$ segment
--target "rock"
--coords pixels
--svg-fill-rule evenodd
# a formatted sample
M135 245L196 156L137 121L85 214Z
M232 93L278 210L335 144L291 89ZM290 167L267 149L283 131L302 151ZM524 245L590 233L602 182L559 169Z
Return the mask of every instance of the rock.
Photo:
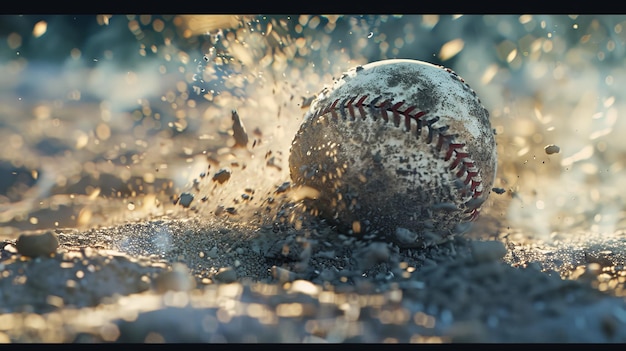
M40 234L21 234L16 241L16 246L18 253L28 257L47 256L55 252L59 245L59 242L56 235L53 231L47 231Z
M560 151L560 147L556 145L552 144L551 144L544 146L544 151L549 155L557 153L561 152Z
M408 229L401 227L397 227L395 233L395 237L398 243L403 244L409 244L413 243L417 240L418 236L418 234Z
M226 283L231 283L236 281L237 279L237 275L235 270L231 267L222 267L224 268L220 268L218 272L214 275L214 279L221 282Z
M506 190L502 188L495 187L491 189L493 190L492 191L499 195L505 193L506 191Z
M216 181L222 184L228 180L230 180L229 179L231 175L231 171L228 169L224 168L219 170L214 174L214 175L212 179L214 181Z
M190 193L185 192L180 195L179 202L183 207L188 208L193 200L194 199L194 195Z
M244 126L239 117L237 112L234 110L232 111L233 131L233 136L235 140L235 147L246 147L249 139Z

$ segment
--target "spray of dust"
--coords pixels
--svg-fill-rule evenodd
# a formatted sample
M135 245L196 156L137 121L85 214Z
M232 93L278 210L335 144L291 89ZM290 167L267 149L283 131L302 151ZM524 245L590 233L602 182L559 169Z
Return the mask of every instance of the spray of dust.
M182 204L190 210L205 216L224 216L233 218L241 224L252 223L258 227L259 212L263 212L275 205L290 180L288 162L290 145L311 99L324 84L332 81L331 73L335 75L362 61L351 59L339 50L329 50L330 41L300 37L294 37L293 27L307 25L313 28L332 25L332 19L325 18L323 23L316 17L317 24L311 25L306 16L297 19L272 19L240 17L220 18L217 22L210 16L190 16L185 23L193 33L211 36L213 44L203 56L200 72L195 76L194 91L204 93L208 102L202 116L203 121L212 126L202 138L209 139L221 138L223 143L212 149L205 150L190 163L189 167L195 174L183 195L194 200ZM319 71L323 63L335 62L332 71ZM219 79L219 89L204 88ZM224 27L212 27L217 23L230 23ZM218 131L219 136L209 133L211 129ZM209 31L200 34L198 28ZM318 43L314 48L310 47L311 42Z
M489 18L493 26L508 34L506 39L465 48L459 55L458 69L464 71L466 80L482 83L477 89L492 113L492 122L498 134L499 178L496 186L508 191L497 200L506 203L506 211L501 213L503 226L549 242L558 233L572 236L587 233L598 233L609 236L624 229L624 197L626 193L621 185L624 173L624 123L619 117L625 113L623 84L624 80L623 55L626 48L623 28L626 23L624 16L545 16L525 15L514 19L508 16ZM559 146L559 153L545 148L552 144ZM492 63L480 66L480 61ZM498 59L490 59L494 54Z
M3 87L15 87L34 76L32 85L45 99L28 99L16 89L3 97L20 103L1 104L3 117L28 113L29 117L10 121L12 128L1 128L0 137L8 142L2 152L2 160L31 172L36 183L30 192L16 186L0 202L0 220L9 227L90 226L164 216L222 216L250 220L289 178L287 163L290 144L305 111L307 100L351 66L388 58L411 58L450 66L471 85L491 113L492 124L497 134L499 162L496 186L506 192L491 195L484 216L498 219L502 230L515 229L548 241L554 232L615 232L623 229L625 191L621 185L626 147L623 118L625 105L623 56L626 50L626 20L623 16L461 15L275 16L193 16L97 16L103 28L120 22L136 36L139 59L131 70L103 57L89 68L84 65L91 57L69 59L61 71L39 70L22 58L1 66ZM41 140L58 142L58 152L51 152L49 145L34 147ZM558 145L560 152L546 154L546 145ZM43 220L47 216L57 218L53 225ZM238 115L239 132L232 117ZM248 140L242 144L242 129Z
M619 186L623 165L624 142L619 138L623 126L618 117L624 109L624 93L619 89L624 70L616 59L624 49L624 40L621 30L624 18L600 18L573 16L506 16L496 19L485 16L483 21L510 35L508 39L485 44L478 42L469 45L471 39L456 38L445 42L439 49L439 57L444 61L455 56L455 68L477 90L492 113L492 121L498 134L500 162L497 186L507 191L504 195L493 194L492 205L506 204L502 225L548 241L555 232L586 232L613 233L622 227L624 193ZM315 69L315 55L309 55L309 65L302 69L286 68L278 75L276 62L294 62L295 56L286 55L286 48L269 60L266 49L258 49L271 44L248 26L237 32L241 45L230 45L230 53L245 63L245 67L263 77L262 83L248 86L246 102L229 102L228 107L239 111L245 124L263 131L265 137L250 154L249 168L233 174L232 186L212 195L222 204L230 200L236 204L243 188L257 189L268 195L279 182L289 178L285 172L288 147L302 116L301 105L288 102L295 96L306 97L321 87L324 81L324 72ZM334 73L360 62L368 62L364 57L334 60L343 64L336 65ZM294 42L296 48L307 47L322 38L311 36L305 38L306 45L298 45L302 38L283 38L277 42ZM547 153L545 147L550 144L556 144L560 149L558 153ZM271 164L275 171L268 171L268 154L278 157ZM234 160L243 157L240 152L229 156ZM256 66L252 62L267 62L265 67ZM602 44L589 45L590 37ZM424 23L436 20L422 17ZM261 180L257 174L264 174L266 179ZM271 85L272 95L266 95Z

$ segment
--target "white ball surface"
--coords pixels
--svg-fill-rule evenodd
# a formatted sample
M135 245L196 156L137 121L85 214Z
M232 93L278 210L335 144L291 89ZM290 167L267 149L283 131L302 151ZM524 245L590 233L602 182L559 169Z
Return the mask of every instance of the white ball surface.
M331 86L324 88L312 103L292 143L289 161L292 180L297 185L315 189L316 197L305 201L306 207L337 225L341 231L380 241L392 241L403 247L422 247L442 241L453 235L462 233L477 216L493 185L497 165L496 144L488 113L473 90L454 71L416 60L391 59L356 67L347 72Z

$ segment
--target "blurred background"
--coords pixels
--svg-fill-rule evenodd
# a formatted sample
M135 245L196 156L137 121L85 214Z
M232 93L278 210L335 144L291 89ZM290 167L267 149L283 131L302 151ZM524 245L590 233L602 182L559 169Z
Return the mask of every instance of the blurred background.
M412 58L450 67L473 87L491 114L492 127L497 131L499 162L496 186L506 192L491 195L482 220L496 219L502 231L520 231L530 237L548 239L555 233L614 233L624 229L626 187L622 187L626 157L626 123L622 116L626 110L626 15L417 15L315 16L294 14L277 16L255 15L172 15L0 16L0 235L13 236L24 230L60 227L86 228L168 216L212 215L246 201L258 206L279 185L289 180L287 161L289 146L303 116L308 98L352 66L389 58ZM233 111L237 112L249 138L247 147L238 147L233 129ZM195 195L194 201L181 207L180 195L189 191ZM224 170L232 177L225 183L216 182L212 177Z

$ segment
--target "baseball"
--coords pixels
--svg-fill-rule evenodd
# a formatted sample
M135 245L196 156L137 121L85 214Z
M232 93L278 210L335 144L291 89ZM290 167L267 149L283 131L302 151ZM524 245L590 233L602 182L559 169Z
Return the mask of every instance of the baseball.
M403 248L431 246L463 232L478 215L493 186L497 164L495 137L489 121L489 113L469 85L452 70L421 61L404 59L389 59L351 68L330 86L325 87L313 101L291 145L289 160L291 178L295 186L307 189L312 195L302 201L306 210L335 224L340 231L370 240L393 242Z

